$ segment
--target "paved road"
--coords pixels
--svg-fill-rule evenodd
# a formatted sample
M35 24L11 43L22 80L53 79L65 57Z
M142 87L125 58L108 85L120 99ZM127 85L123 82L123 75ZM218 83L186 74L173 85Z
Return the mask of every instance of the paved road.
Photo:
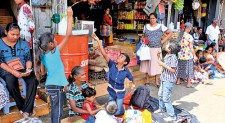
M225 123L225 97L223 96L219 96L215 95L215 92L219 90L224 89L225 91L225 79L218 79L216 80L212 80L213 84L213 85L196 84L195 86L197 87L193 88L186 88L186 83L182 83L181 85L175 85L174 88L172 96L172 100L174 105L177 105L188 111L192 114L196 115L198 119L201 123ZM157 88L153 87L150 87L151 91L151 96L157 97Z

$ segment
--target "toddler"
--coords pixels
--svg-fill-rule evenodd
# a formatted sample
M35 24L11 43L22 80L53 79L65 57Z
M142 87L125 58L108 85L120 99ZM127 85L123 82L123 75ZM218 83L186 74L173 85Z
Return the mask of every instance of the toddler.
M96 92L93 88L89 87L86 88L82 90L82 94L86 99L83 104L82 107L82 109L87 110L89 114L82 114L81 117L87 121L84 123L93 123L95 122L95 118L92 116L94 115L102 109L100 108L101 109L96 109L96 104L94 102L95 97L96 93Z

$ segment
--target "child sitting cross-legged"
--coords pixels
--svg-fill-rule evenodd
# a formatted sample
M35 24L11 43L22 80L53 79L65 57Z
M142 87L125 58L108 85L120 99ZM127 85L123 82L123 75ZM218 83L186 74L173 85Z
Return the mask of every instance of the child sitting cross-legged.
M89 87L86 87L88 88L82 90L82 94L86 99L83 104L82 107L82 109L87 110L89 114L82 114L81 117L87 121L84 123L94 123L95 121L94 115L99 112L99 111L103 109L104 108L97 109L96 106L97 104L94 103L94 99L95 99L96 92L93 88Z

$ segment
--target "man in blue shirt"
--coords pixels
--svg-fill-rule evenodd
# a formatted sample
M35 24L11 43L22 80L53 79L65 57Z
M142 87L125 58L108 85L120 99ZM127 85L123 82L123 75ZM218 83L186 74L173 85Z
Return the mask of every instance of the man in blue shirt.
M93 37L95 41L97 41L101 52L108 64L109 68L109 84L107 89L109 93L109 100L115 100L118 106L118 110L116 114L115 114L116 116L124 114L123 103L125 95L124 81L126 77L127 78L131 81L133 82L133 76L132 75L129 70L124 66L127 66L129 64L130 60L129 56L127 54L123 53L117 58L117 63L111 60L106 53L104 49L100 43L100 41L98 37L94 34L91 36ZM134 82L132 87L135 87L134 84Z

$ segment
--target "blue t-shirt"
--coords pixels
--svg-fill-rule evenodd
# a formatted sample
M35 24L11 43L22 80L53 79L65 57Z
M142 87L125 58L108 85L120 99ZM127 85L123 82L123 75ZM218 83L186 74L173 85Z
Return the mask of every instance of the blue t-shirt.
M42 56L42 62L45 67L46 68L48 73L47 72L47 76L46 85L51 85L64 86L68 85L68 82L65 75L64 70L64 66L63 64L60 56L60 52L58 46L55 48L55 52L52 53L51 51L47 53Z
M115 62L110 59L109 64L108 62L109 70L109 85L107 89L110 95L111 96L115 98L120 98L118 99L124 98L125 94L125 90L124 85L125 78L127 78L131 81L133 81L133 77L129 70L125 67L121 70L118 70L117 65Z
M7 45L1 38L0 41L0 64L3 63L5 63L16 58L20 58L20 60L22 63L25 69L26 65L27 60L28 61L31 61L31 58L30 49L26 41L24 41L21 39L18 40L16 44L12 47ZM10 74L8 72L0 68L0 76L2 77L6 75L6 74Z

